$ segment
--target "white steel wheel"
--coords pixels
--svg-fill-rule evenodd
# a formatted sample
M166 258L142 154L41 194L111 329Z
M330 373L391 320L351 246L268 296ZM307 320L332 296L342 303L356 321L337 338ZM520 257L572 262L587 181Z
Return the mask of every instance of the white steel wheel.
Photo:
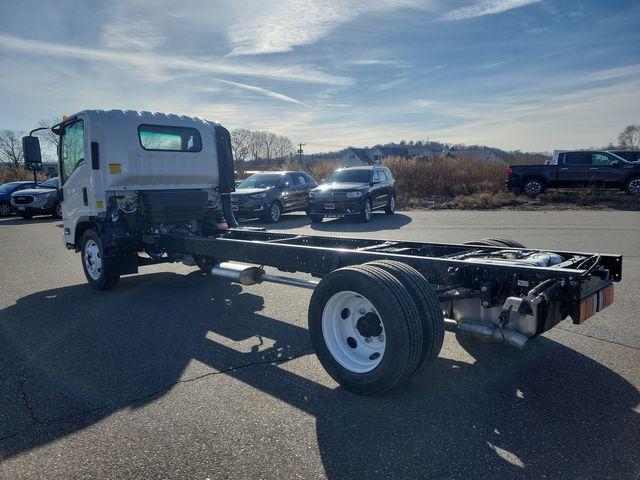
M0 216L8 216L11 214L12 210L10 205L5 203L1 203L3 204L0 204Z
M352 291L341 291L334 294L325 305L322 315L322 332L325 343L333 358L344 368L353 373L366 373L371 371L379 365L384 355L386 344L386 337L382 318L371 302L365 297Z
M102 274L103 264L100 249L96 242L92 239L90 239L85 243L84 254L84 263L87 274L94 280L99 280Z

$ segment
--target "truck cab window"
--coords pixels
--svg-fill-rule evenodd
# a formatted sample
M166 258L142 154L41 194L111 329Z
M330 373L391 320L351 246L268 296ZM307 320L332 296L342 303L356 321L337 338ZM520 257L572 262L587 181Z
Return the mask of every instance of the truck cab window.
M84 124L82 120L78 120L63 129L60 145L61 171L61 178L63 184L74 171L84 163Z
M593 154L592 159L593 166L594 165L602 165L606 166L611 164L613 159L608 156L604 154L598 154Z
M565 164L572 165L591 165L593 160L592 159L592 154L589 152L576 152L574 153L569 153L565 154L564 159Z

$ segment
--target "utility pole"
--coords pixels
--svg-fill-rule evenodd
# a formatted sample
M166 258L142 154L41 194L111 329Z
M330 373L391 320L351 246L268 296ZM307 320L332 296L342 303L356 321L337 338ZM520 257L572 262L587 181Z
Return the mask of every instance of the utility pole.
M299 162L301 166L302 164L303 148L301 148L307 144L301 143L299 143L299 148L297 152L299 156Z

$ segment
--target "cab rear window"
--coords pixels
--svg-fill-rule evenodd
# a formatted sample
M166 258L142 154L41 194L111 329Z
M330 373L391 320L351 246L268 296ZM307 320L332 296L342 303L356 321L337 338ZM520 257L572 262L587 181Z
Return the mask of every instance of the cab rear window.
M199 130L192 128L161 125L140 125L138 128L139 141L143 149L155 151L170 151L197 152L201 151L202 145Z

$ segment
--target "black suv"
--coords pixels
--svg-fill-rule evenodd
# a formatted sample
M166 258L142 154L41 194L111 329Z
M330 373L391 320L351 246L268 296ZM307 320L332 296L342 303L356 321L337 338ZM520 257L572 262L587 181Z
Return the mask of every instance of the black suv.
M336 170L318 187L312 190L309 195L309 214L312 222L321 222L324 217L335 217L356 216L362 223L370 222L373 210L384 209L387 214L393 214L395 210L395 181L388 167L373 166L344 168Z
M232 194L232 204L234 212L238 217L252 218L259 217L274 223L278 222L282 214L287 212L308 210L309 191L318 185L306 172L294 171L285 171L283 172L269 172L255 173L240 183L236 188L236 192Z

